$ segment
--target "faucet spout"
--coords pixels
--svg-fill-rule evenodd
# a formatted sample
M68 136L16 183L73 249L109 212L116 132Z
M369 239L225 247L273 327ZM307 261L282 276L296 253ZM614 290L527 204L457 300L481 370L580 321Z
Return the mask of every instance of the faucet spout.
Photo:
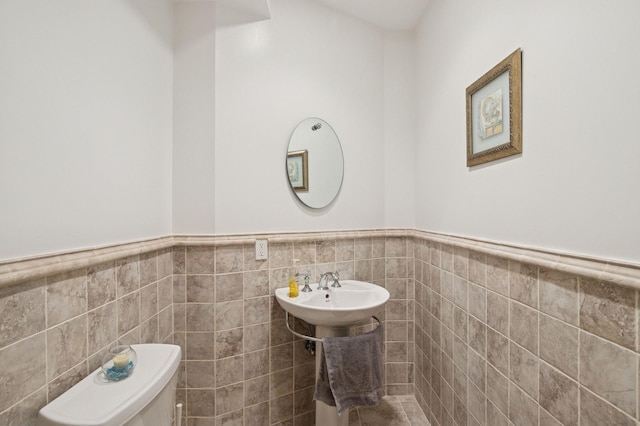
M328 284L329 278L332 278L333 280L331 287L337 288L341 286L339 282L339 273L337 272L327 272L322 274L319 282L318 289L319 290L330 290Z
M326 272L321 275L318 286L317 290L329 290L328 283L328 279L333 276L333 272Z

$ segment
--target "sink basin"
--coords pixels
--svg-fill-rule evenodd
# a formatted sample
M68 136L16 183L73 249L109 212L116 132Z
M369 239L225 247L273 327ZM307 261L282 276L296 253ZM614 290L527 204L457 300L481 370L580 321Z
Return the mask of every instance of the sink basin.
M317 284L312 285L313 292L300 292L298 297L289 298L289 287L275 289L276 298L283 309L292 315L313 325L335 327L351 325L367 319L382 310L390 296L389 292L384 288L371 283L354 280L340 280L342 288L332 288L328 291L324 290L317 290Z

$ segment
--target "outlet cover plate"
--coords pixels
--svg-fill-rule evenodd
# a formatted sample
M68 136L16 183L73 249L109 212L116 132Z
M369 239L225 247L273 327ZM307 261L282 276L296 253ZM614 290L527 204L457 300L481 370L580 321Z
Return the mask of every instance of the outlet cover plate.
M268 244L267 240L256 240L256 244L255 246L256 250L256 254L255 256L256 260L267 260L268 258Z

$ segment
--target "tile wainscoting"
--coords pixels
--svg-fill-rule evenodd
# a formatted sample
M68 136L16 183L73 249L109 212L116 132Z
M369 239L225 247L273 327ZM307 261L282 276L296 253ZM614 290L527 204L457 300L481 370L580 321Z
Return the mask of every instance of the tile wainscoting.
M173 236L128 244L0 263L0 362L5 366L0 373L0 424L30 425L40 408L97 368L103 352L116 342L174 342L183 348L178 399L185 402L185 425L231 424L246 425L274 424L307 425L313 424L314 361L301 340L292 336L285 327L283 313L273 295L276 287L286 286L293 258L301 259L299 269L317 279L323 271L339 270L342 277L370 281L388 288L392 297L384 312L386 393L390 395L414 395L432 424L588 424L636 424L638 367L637 292L640 287L640 267L413 230L375 230L342 232L195 237ZM269 260L255 261L254 239L269 239Z
M638 410L639 348L638 266L621 264L442 236L424 233L415 237L416 280L415 284L416 398L433 425L637 425L640 414Z

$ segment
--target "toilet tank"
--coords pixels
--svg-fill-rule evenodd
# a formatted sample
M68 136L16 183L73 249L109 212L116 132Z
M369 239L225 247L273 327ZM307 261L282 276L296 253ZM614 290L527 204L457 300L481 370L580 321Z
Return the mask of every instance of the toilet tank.
M132 346L137 354L137 363L131 376L123 380L115 382L106 381L99 368L39 411L37 426L120 426L124 425L137 426L168 426L172 424L178 369L181 357L181 350L179 346L166 344L141 344Z

